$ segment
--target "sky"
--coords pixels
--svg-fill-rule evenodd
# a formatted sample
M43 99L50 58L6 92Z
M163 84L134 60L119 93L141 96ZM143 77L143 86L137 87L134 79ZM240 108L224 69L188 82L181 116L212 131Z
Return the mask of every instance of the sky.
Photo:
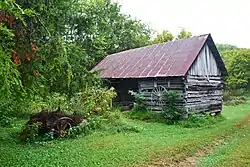
M212 36L216 44L217 43L230 44L245 48L250 48L250 0L181 0L114 0L122 5L122 12L130 15L134 18L136 18L142 21L158 32L161 32L164 28L176 35L183 27L194 34L192 35L198 35L211 33Z

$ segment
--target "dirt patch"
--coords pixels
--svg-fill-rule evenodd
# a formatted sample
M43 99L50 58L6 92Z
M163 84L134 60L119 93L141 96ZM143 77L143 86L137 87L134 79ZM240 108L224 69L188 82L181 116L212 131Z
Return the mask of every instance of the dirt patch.
M237 128L244 128L250 125L250 115L249 115L242 120L236 123L235 126Z
M235 128L239 129L248 127L250 124L250 115L248 115L248 116L238 122L234 125L234 128L224 133L222 133L219 135L215 136L214 141L213 141L207 145L204 146L199 149L194 153L193 154L189 152L193 152L191 150L187 151L184 151L187 153L177 153L177 154L170 157L166 157L151 163L147 165L143 165L141 166L148 167L195 167L197 163L197 160L205 156L210 153L215 149L219 147L224 143L225 139L235 133Z
M164 158L156 162L154 162L145 166L146 167L192 167L196 166L197 160L198 159L205 156L206 155L211 152L216 148L220 146L224 141L225 140L219 139L215 141L214 141L208 145L203 146L201 149L199 149L192 155L178 154L172 157Z

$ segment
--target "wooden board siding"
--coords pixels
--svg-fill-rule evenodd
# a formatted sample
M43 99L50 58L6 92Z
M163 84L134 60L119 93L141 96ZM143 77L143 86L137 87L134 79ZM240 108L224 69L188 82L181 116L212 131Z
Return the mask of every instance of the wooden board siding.
M128 94L128 90L137 91L143 95L147 99L145 101L149 108L153 110L162 110L162 106L157 106L156 102L158 98L152 97L152 90L158 86L162 86L168 90L172 90L176 91L180 95L181 99L178 104L183 107L185 111L191 111L216 113L221 112L222 108L223 79L221 75L221 71L219 69L214 56L206 44L202 49L197 58L187 73L187 75L183 77L167 77L145 78L116 79L111 79L112 86L114 86L118 94L117 101L124 105L132 105L134 98Z
M220 76L221 74L220 70L219 69L213 54L212 53L208 46L209 45L205 45L200 52L200 53L197 58L193 65L191 67L189 71L188 70L188 75L205 76Z
M207 112L216 113L221 111L222 107L222 97L223 81L221 76L210 76L210 78L208 81L207 76L189 76L189 75L185 78L180 77L168 78L162 78L142 79L138 80L139 92L143 94L146 98L146 105L153 110L160 110L163 108L155 105L154 102L156 99L152 98L151 93L154 88L160 85L165 87L168 90L173 90L177 92L180 96L182 100L178 103L182 107L187 111L193 110L197 112Z
M186 110L194 110L198 112L207 112L214 113L221 112L222 108L222 102L223 80L221 76L221 72L219 69L213 54L212 53L209 48L208 45L204 45L201 51L196 60L188 72L184 83L185 85L185 95L184 95Z
M187 110L194 110L198 112L207 112L214 113L221 112L222 108L222 97L223 81L221 77L222 76L216 76L218 77L212 76L208 81L207 76L188 76L186 77L185 86L185 93L184 98L186 103L185 104Z
M153 89L158 86L162 86L166 88L168 90L173 90L180 94L181 98L180 103L179 101L180 106L184 106L185 103L184 98L184 78L180 77L174 77L170 78L165 77L167 78L158 78L144 79L138 80L139 90L140 94L141 92L143 96L146 97L146 104L153 110L160 110L163 108L160 106L156 106L154 101L157 99L152 98L151 94Z

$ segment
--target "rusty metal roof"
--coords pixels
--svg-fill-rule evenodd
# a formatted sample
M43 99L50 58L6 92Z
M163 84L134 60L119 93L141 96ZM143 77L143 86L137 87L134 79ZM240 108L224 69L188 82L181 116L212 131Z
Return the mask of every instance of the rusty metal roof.
M222 62L222 66L225 68L213 41L209 33L205 35L195 36L190 38L163 43L129 50L109 55L102 60L98 65L94 67L93 71L101 70L100 75L103 78L141 78L156 77L179 76L184 76L192 65L206 41L210 39L209 45L212 45L215 54L217 54L215 57Z

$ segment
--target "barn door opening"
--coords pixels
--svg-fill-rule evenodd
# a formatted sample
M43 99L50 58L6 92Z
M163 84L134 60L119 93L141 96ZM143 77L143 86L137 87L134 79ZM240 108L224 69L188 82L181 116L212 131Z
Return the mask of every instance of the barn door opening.
M134 98L130 93L129 95L129 90L131 90L135 92L138 92L138 83L136 79L119 79L121 80L116 80L116 82L111 82L111 86L114 87L117 93L117 96L115 100L115 103L122 105L122 106L131 107L134 102Z

